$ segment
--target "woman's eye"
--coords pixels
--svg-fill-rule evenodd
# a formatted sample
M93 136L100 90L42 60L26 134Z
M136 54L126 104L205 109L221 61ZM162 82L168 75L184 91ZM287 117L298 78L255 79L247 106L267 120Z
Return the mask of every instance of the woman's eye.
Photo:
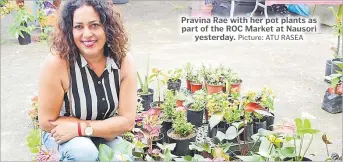
M100 25L98 24L92 24L92 27L98 27Z
M79 25L73 27L76 29L80 29L82 27Z

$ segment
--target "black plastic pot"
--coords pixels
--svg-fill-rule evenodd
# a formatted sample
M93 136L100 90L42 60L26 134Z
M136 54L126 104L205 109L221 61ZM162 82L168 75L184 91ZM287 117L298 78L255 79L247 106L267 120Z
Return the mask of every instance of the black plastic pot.
M204 110L198 111L194 111L187 109L187 121L196 126L196 127L200 127L202 125L203 119Z
M331 74L332 60L327 60L326 62L325 75L326 76L332 75Z
M252 141L251 135L252 136L254 134L253 125L251 122L250 124L246 124L244 128L244 131L238 136L240 136L240 140L245 141Z
M273 131L271 130L273 130L273 126L272 126L274 123L275 117L274 117L274 113L269 112L273 115L273 116L266 116L265 119L266 117L267 130Z
M152 144L157 146L157 143L162 144L163 144L164 138L164 134L163 133L159 133L159 138L155 140L152 141Z
M342 62L342 60L338 58L335 59L333 59L332 62L331 70L331 74L337 74L337 71L341 71L341 69L339 68L340 67L335 64L337 62Z
M330 94L327 89L322 102L322 109L332 114L342 113L342 96L337 94Z
M154 90L149 88L149 94L140 94L140 95L143 100L142 105L143 103L143 107L145 111L149 110L151 108L151 104L153 101ZM138 93L143 91L142 90L142 89L138 89Z
M168 129L169 131L172 127L172 121L163 121L162 124L162 128L161 126L160 132L164 135L163 140L165 143L170 143L169 139L167 135Z
M179 91L181 86L181 80L179 79L175 82L170 81L172 80L168 80L167 85L167 89L170 90L175 91L173 92L178 91Z
M255 134L259 132L258 131L260 128L267 129L267 122L265 121L260 121L262 122L256 121L254 121L253 129L253 133Z
M226 127L226 122L222 121L221 122L211 129L210 128L210 124L208 124L208 137L212 138L216 136L217 132L217 131L221 131L221 132L225 133Z
M283 161L295 161L296 159L295 158L287 157L288 158L284 158ZM304 157L303 157L302 161L313 161L311 159Z
M179 139L175 139L171 137L170 136L170 135L174 130L172 127L167 133L170 143L176 143L176 145L172 153L177 156L184 156L190 153L189 147L190 143L191 142L195 142L197 134L197 132L194 128L195 133L194 131L194 135L189 138Z
M19 34L18 41L21 46L22 45L27 45L31 43L31 35L26 32L22 31L22 33L24 37L21 37ZM23 26L27 27L27 24L25 23L21 25L23 25Z

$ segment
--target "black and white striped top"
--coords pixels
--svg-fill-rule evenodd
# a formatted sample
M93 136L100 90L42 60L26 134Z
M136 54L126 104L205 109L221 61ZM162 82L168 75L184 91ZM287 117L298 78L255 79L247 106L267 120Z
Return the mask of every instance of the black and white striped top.
M108 56L106 66L103 73L100 78L96 74L88 65L88 64L84 57L80 54L74 64L76 66L71 66L70 68L71 84L71 88L70 88L72 96L69 96L69 92L65 93L64 100L60 113L60 116L69 116L71 115L69 107L69 98L72 102L72 106L73 114L78 118L84 120L101 120L106 119L115 115L118 108L119 95L120 87L120 70L112 57Z

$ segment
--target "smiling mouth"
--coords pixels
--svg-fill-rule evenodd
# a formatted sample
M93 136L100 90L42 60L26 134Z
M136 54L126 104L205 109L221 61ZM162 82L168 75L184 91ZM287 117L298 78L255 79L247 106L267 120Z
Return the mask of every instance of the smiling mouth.
M92 40L88 41L82 41L83 44L87 47L91 47L95 45L96 41L97 40Z

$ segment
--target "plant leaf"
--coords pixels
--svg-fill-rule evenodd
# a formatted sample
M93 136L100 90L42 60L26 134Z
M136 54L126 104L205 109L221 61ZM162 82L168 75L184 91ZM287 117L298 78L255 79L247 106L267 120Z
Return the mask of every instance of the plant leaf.
M192 159L193 157L189 155L188 155L184 157L184 160L188 161L192 161Z
M253 162L260 161L260 159L259 155L255 155L251 156L235 156L238 158L242 160L243 161L252 161Z
M272 114L266 111L262 110L253 110L256 112L264 116L274 116Z
M256 110L262 110L263 108L261 105L255 102L251 102L247 104L245 108L246 111L249 112L254 112Z
M216 112L212 115L210 119L209 118L210 129L214 129L212 128L214 127L218 124L219 124L222 119L224 114L222 114L224 113L219 111L217 112Z
M295 157L296 155L295 148L293 147L283 147L285 148L281 148L281 152L282 156L287 157Z
M230 126L227 130L225 134L226 139L231 140L237 137L237 131L236 127L232 126Z
M322 141L326 144L332 144L328 139L326 134L325 132L322 136Z
M99 147L99 161L110 161L112 160L114 156L114 152L110 147L105 144L100 144Z
M309 119L304 119L304 129L311 129L311 123Z
M217 131L216 137L218 138L220 143L225 139L225 134L223 132L219 131Z

